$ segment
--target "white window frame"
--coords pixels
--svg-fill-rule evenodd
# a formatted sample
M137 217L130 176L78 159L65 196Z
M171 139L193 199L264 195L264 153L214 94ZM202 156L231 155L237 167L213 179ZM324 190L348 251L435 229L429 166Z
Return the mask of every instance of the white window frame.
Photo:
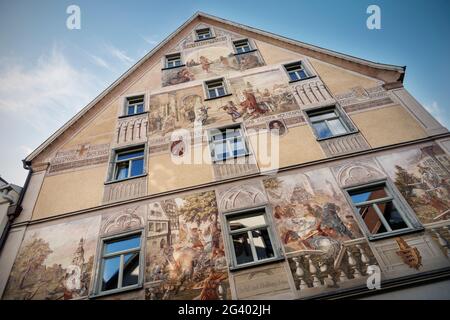
M209 80L204 82L204 85L207 99L214 99L226 96L228 95L227 87L225 83L225 79L223 78L219 78L217 79ZM216 95L215 97L211 97L210 93L210 89L214 91ZM220 82L220 85L213 86L212 88L208 87L212 84L215 84ZM219 95L219 89L222 88L224 93L221 95Z
M145 264L144 249L145 242L144 231L143 229L139 229L123 233L107 236L100 238L98 249L99 254L97 260L97 276L95 280L94 292L93 297L108 295L131 290L139 288L143 286ZM134 252L139 252L139 268L138 283L124 287L122 286L123 276L124 255ZM103 281L104 261L108 258L115 257L120 256L118 287L110 290L102 290ZM116 252L109 254L105 254L106 243L118 241L138 234L140 238L140 246L138 247Z
M249 40L247 39L241 39L243 40L239 40L233 41L233 44L235 51L236 54L241 54L249 52L253 50ZM246 48L248 49L243 49L243 51L239 52L239 48Z
M414 212L405 201L400 193L395 188L389 179L380 179L368 183L347 187L344 192L353 209L355 215L357 219L369 240L375 240L388 238L423 230L423 227L414 213ZM387 231L379 234L372 234L369 230L364 220L361 216L357 207L366 206L368 205L372 205L381 222ZM407 226L407 228L392 230L389 224L386 220L376 204L388 202L391 201ZM350 192L355 191L363 191L375 187L380 187L383 186L388 196L383 198L362 202L354 203L350 195Z
M166 55L165 60L166 61L165 66L167 68L174 68L179 67L183 65L182 60L181 53L176 53L172 54ZM172 62L172 66L171 64Z
M298 62L287 63L289 64L284 64L284 68L288 75L289 80L290 82L294 82L304 80L309 78L312 76L308 69L303 61L296 61ZM297 79L292 79L291 77L291 73L293 73L296 75ZM301 75L300 71L302 71L305 73L305 77L302 78ZM298 63L298 67L294 69L294 68Z
M352 134L358 132L358 131L347 115L336 105L327 106L318 108L311 108L303 110L306 115L305 119L306 119L318 141L336 138L342 136ZM338 119L346 131L347 132L339 134L333 134L333 133L328 124L327 121ZM314 126L315 123L319 123L324 121L332 135L328 137L320 137L319 134ZM330 113L333 112L335 116L331 118L322 120L311 120L311 117L317 116L323 114Z
M206 27L204 28L200 28L195 30L196 38L199 41L205 40L213 38L213 36L212 29L210 27ZM209 37L204 37L203 35L208 33L202 31L208 30Z
M130 96L125 98L125 113L124 111L125 116L131 116L140 114L145 113L146 109L145 96L143 93L142 95L138 95ZM143 109L142 112L138 112L138 105L141 104L143 105ZM130 113L129 115L128 111L130 106L133 106L134 113ZM130 101L134 101L139 99L142 99L142 103L138 102L130 103Z
M229 159L234 159L250 155L246 134L241 125L229 126L218 128L212 128L207 131L208 138L211 158L214 163L223 162ZM243 154L234 156L232 153L233 147L233 143L229 140L235 139L235 136L226 138L221 140L214 141L214 136L219 135L219 131L222 133L228 130L235 130L239 131L239 135L241 140L242 140L245 151ZM221 159L217 158L215 150L215 144L219 144L219 141L226 144L226 149L231 156Z
M146 153L145 149L146 149L145 145L140 145L131 148L119 149L114 150L113 168L112 172L111 181L121 181L145 175L146 171ZM141 174L133 176L131 176L131 169L133 160L138 160L143 158L143 170ZM127 176L126 178L118 179L116 177L118 170L118 164L123 162L129 162ZM142 150L143 154L142 156L138 156L126 159L127 160L118 160L119 155L138 151Z
M230 271L251 267L282 260L284 259L283 251L274 228L274 223L271 218L272 214L268 206L262 206L260 207L247 208L235 211L231 211L223 214L224 220L223 218L224 227L229 254L231 258L230 261ZM274 255L273 257L260 260L258 260L256 251L251 233L254 230L260 230L262 229L266 229L268 233ZM239 264L238 265L233 242L233 235L245 233L246 231L248 235L248 238L252 240L250 244L254 261ZM236 230L232 231L230 228L229 219L239 217L251 216L254 215L263 215L266 224Z

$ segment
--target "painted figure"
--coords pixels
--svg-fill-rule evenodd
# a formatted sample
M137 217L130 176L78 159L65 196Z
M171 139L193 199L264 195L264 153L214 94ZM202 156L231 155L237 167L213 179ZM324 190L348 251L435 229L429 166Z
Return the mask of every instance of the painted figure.
M241 113L239 112L237 107L235 106L233 101L228 101L226 105L221 107L222 109L226 111L227 114L231 116L233 122L235 122L240 116L241 118Z

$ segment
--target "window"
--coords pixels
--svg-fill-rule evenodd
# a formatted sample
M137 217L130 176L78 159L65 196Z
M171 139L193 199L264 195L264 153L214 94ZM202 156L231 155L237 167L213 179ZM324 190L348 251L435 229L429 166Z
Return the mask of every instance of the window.
M126 115L132 115L142 113L144 112L144 96L135 96L137 97L133 97L127 98L126 105Z
M277 258L276 251L272 238L270 225L267 220L265 209L261 208L253 211L234 214L227 214L226 217L227 228L230 246L235 267L252 264Z
M182 65L181 58L181 54L177 53L179 54L174 54L166 56L166 67L169 68L177 67Z
M243 53L251 51L251 48L248 40L246 39L244 40L235 41L234 44L236 52L237 53Z
M357 216L364 224L370 237L373 238L388 236L400 233L414 229L421 229L420 225L414 215L409 213L409 211L402 205L400 200L395 195L394 189L384 181L373 184L349 189L347 191L350 197Z
M248 153L246 142L241 127L233 127L235 128L213 129L209 133L210 139L211 153L214 161L220 161L245 155L249 154Z
M104 240L103 243L99 275L100 279L98 287L98 292L102 293L108 291L132 288L137 286L140 284L141 276L141 233L139 233L119 238L115 238L108 240Z
M296 81L308 78L308 74L303 65L301 62L295 62L295 63L284 65L285 68L288 73L289 77L291 81Z
M144 172L144 149L142 148L130 150L117 152L115 156L115 162L113 180L120 180L136 176L142 175Z
M316 111L307 112L310 122L316 134L319 139L329 138L335 136L337 136L351 132L349 128L343 120L341 115L339 111L335 108L329 108Z
M223 79L218 79L206 82L206 86L208 98L210 99L219 97L227 95L226 94L226 92Z
M199 40L204 40L212 37L212 36L210 28L206 28L202 29L196 30L197 38Z

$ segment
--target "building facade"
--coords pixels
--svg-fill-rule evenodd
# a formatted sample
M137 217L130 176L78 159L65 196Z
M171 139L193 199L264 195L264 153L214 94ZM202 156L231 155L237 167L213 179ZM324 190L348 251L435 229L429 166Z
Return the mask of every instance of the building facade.
M197 13L135 65L24 160L30 173L22 203L23 211L13 223L1 256L0 292L3 299L272 299L334 298L379 293L385 289L417 285L434 279L437 288L448 288L450 269L450 134L402 86L406 68L371 62L310 45L202 13ZM370 290L378 285L379 275L381 290Z

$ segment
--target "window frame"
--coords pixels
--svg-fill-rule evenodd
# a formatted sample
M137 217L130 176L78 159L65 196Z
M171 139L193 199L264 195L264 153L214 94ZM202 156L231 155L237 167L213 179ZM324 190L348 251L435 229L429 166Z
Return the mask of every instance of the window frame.
M165 57L164 69L171 69L180 67L184 66L183 62L182 55L181 53L174 53L170 54L167 54ZM179 65L175 64L171 66L168 64L173 61L179 61ZM178 59L173 59L173 58L177 58Z
M225 162L228 160L240 158L249 156L251 153L249 148L247 136L243 127L240 123L236 125L232 125L213 128L208 129L207 131L208 145L212 162L215 163L220 163ZM228 157L221 159L217 159L215 151L213 137L215 136L214 131L218 130L219 131L225 131L230 129L239 130L241 139L242 139L245 150L245 154L235 155L237 156L232 155ZM233 151L232 146L229 140L235 137L226 138L221 140L222 142L224 139L227 146L227 151Z
M144 94L135 94L137 95L133 95L125 97L124 106L124 110L123 117L128 117L142 114L146 113L146 95ZM139 103L130 104L134 106L134 110L135 112L131 114L128 113L128 110L130 106L129 102L133 100L137 100L138 98L142 98L142 102L143 106L142 112L137 112L137 105L141 103Z
M315 136L317 141L321 141L340 137L356 133L359 131L344 111L336 104L324 106L309 108L304 110L305 117ZM325 123L331 119L328 119L312 121L310 118L316 116L327 113L332 110L336 116L332 119L338 119L347 132L339 134L324 137L320 137L314 125L315 123L324 122L331 133L330 127Z
M117 183L145 176L147 175L147 143L143 144L143 143L133 145L124 147L119 147L112 150L109 163L110 163L106 184ZM133 176L128 176L127 178L119 179L115 179L117 171L117 158L119 154L136 151L139 150L143 150L143 171L141 174ZM129 159L125 160L118 161L120 162L129 161L135 159ZM129 165L128 172L132 169ZM141 158L141 156L135 157L136 159Z
M248 53L254 51L254 49L252 45L249 40L250 39L239 39L241 40L237 40L233 41L233 45L235 52L236 55ZM246 50L239 52L238 49L239 48L245 47L246 45L248 48L248 50ZM237 46L238 43L245 43L243 42L247 43L241 46Z
M284 64L283 63L283 67L288 76L289 82L290 83L296 82L309 79L315 77L307 66L305 62L301 60L293 62ZM294 79L294 81L291 77L291 72L293 72L297 74L298 79ZM305 77L303 78L299 77L300 74L299 71L303 71L305 73ZM298 64L299 64L299 68L291 70L288 69L293 67Z
M207 27L203 28L195 29L196 42L197 41L201 41L210 39L214 38L214 33L213 35L212 28L210 27ZM203 31L208 29L209 37L204 38L200 38L200 36L199 32Z
M285 256L274 227L275 225L272 216L272 212L269 206L265 205L264 206L245 208L229 212L223 213L223 229L225 233L227 248L231 259L229 259L229 270L232 271L244 269L285 260ZM274 257L261 260L255 260L238 265L233 243L233 235L251 232L253 230L260 230L264 228L267 230L273 250ZM229 219L232 218L242 216L242 217L254 215L258 215L258 213L263 216L265 220L265 224L241 229L233 231L230 228ZM255 251L253 241L251 244L253 258L257 257ZM248 237L252 239L254 237Z
M215 78L217 79L207 80L209 81L204 81L204 86L206 97L205 101L206 100L211 100L220 98L232 95L228 93L228 90L226 82L224 78ZM218 93L218 88L222 88L225 94L221 95L217 95L213 97L210 96L210 92L209 91L214 89L216 94ZM219 83L219 81L221 82L221 86L216 86L210 89L209 84Z
M97 250L98 253L96 261L96 274L93 293L92 298L114 294L139 289L143 287L145 266L145 232L143 227L135 230L119 233L112 235L107 235L100 238ZM123 281L123 256L130 253L139 251L139 272L137 284L130 285L125 287L121 285L121 281ZM118 287L113 289L103 291L101 288L103 283L104 260L108 258L120 256ZM138 234L140 238L140 247L120 251L109 254L105 254L106 244L113 241L127 238Z
M358 222L369 240L372 241L389 238L412 233L423 231L424 228L413 211L406 202L403 197L392 182L387 178L383 178L366 183L350 186L344 188L344 193L352 208ZM370 232L364 220L358 210L358 207L371 204L385 203L391 201L392 202L404 222L409 227L396 230L392 230L389 224L384 217L378 206L374 209L383 225L387 231L379 234L374 234ZM363 202L359 202L355 204L350 194L351 191L362 191L383 185L388 197Z

